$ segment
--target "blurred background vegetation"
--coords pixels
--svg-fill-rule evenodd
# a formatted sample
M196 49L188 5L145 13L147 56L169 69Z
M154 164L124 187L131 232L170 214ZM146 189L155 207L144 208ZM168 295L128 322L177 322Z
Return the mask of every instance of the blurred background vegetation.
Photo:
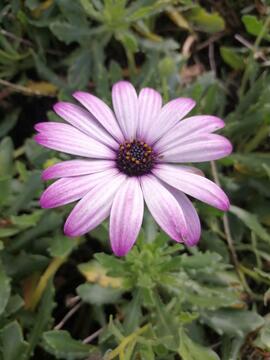
M1 0L0 5L0 255L0 360L39 359L118 359L249 360L270 359L270 319L269 315L270 279L270 188L269 184L270 170L269 138L270 122L270 0L208 0L202 1L180 0L75 0ZM58 99L70 101L72 92L81 89L94 93L109 103L111 84L122 78L130 79L138 89L144 86L154 87L162 93L164 101L181 96L190 96L197 101L196 113L214 114L225 119L226 127L223 132L234 144L234 153L225 159L200 166L207 175L221 185L230 196L232 207L227 215L196 202L203 228L202 238L198 248L188 249L169 241L165 234L159 231L150 216L146 215L143 229L137 245L125 259L118 259L111 255L106 222L88 235L74 240L62 235L62 223L71 206L47 211L40 208L38 200L45 185L40 180L41 169L69 156L40 148L32 139L34 123L46 120L61 121L50 109Z

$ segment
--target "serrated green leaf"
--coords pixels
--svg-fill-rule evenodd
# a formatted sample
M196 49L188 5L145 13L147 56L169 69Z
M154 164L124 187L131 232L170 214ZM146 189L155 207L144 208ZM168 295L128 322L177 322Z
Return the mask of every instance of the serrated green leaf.
M78 242L73 238L67 237L63 235L58 235L52 238L52 243L48 250L49 250L50 255L53 257L64 257L68 255L78 244Z
M237 216L244 224L258 236L263 240L269 243L270 243L270 236L268 232L266 230L261 224L258 219L255 215L245 210L235 206L231 206L230 208L230 212Z
M235 336L242 337L264 325L264 319L260 315L255 312L246 310L226 309L220 309L213 312L207 312L203 313L202 318L203 322L214 329L217 333L222 334L227 334L230 336Z
M232 68L235 70L240 70L244 68L245 66L245 64L243 58L236 52L234 48L232 48L223 46L221 47L220 48L220 52L221 56L225 62L227 64Z
M92 36L95 35L103 33L106 29L102 26L94 28L89 28L85 26L80 26L64 21L58 20L54 21L53 21L50 25L50 29L57 38L67 44L69 44L73 42L77 42L78 43L86 41L90 41Z
M182 328L181 327L180 334L180 346L178 352L180 356L181 356L183 360L218 360L219 356L210 348L205 347L195 342L186 334L184 329Z
M4 268L1 262L0 263L0 315L3 313L7 305L10 295L11 291L10 280L8 276L7 276Z
M243 16L242 17L242 22L243 22L248 33L252 35L257 36L263 31L264 23L264 22L253 15L245 15ZM267 30L266 28L265 33L263 36L265 39L270 40L270 36L268 33L267 35L268 28Z
M10 176L12 175L13 165L13 144L11 138L7 137L1 141L0 146L0 176L6 176L4 177Z
M47 285L46 289L42 297L41 302L38 308L37 316L36 316L34 325L29 336L29 347L27 352L27 356L30 357L37 344L41 341L42 336L43 332L47 330L49 326L52 321L51 316L52 318L52 312L55 305L54 300L54 296L55 292L52 279L50 280Z
M202 31L204 31L208 33L215 33L221 31L225 29L225 23L222 17L216 12L210 13L206 11L203 7L196 7L192 9L191 9L187 16L188 19L197 27Z
M16 360L20 359L22 360L26 359L26 352L29 348L29 344L23 339L22 329L17 321L12 321L14 322L9 323L2 328L0 332L0 343L2 343L2 350L3 360Z
M72 339L70 335L67 331L57 330L51 330L53 331L48 331L43 334L44 347L49 353L53 355L58 359L72 360L79 359L84 359L95 353L98 354L96 347L87 344L83 344L81 341Z
M89 81L91 72L91 50L89 49L82 49L78 52L77 52L75 57L73 57L73 62L69 69L68 74L68 82L71 88L76 90L85 88L87 85Z

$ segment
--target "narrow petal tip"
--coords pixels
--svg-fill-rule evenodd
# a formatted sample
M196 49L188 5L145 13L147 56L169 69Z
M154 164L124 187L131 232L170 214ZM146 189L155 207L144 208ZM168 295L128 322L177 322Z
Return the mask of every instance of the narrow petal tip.
M115 255L119 257L123 257L123 256L127 255L127 253L131 250L128 248L113 248L112 246L112 250Z
M38 123L34 125L34 129L38 132L41 132L44 128L44 124L46 124L46 122L42 122Z

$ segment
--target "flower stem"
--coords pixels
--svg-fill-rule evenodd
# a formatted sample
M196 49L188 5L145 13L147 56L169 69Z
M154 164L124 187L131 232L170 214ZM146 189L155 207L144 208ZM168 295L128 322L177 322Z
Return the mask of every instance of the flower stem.
M124 359L124 351L127 346L134 341L144 332L148 329L149 325L150 324L146 324L146 325L133 332L133 333L123 339L121 343L112 351L105 357L105 360L111 360L118 356L119 355L120 360L123 359Z
M54 275L61 265L65 262L66 258L67 257L55 257L49 265L41 277L35 290L33 294L29 308L34 311L39 302L45 289L50 278L54 276Z

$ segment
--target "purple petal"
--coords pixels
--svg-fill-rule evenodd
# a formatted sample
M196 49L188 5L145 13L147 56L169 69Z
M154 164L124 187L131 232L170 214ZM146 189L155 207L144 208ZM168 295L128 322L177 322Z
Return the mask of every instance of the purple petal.
M185 240L185 244L188 246L195 246L198 242L200 238L201 234L201 226L199 217L196 210L193 205L192 203L184 193L177 190L171 187L169 187L169 191L171 192L178 202L178 203L181 208L186 219L187 227L188 230L186 236Z
M35 141L41 145L48 148L71 154L76 155L93 158L114 159L115 157L115 152L103 144L91 138L83 133L72 126L65 124L53 122L46 122L42 123L35 124L35 129L40 132L39 134L34 137Z
M110 219L110 239L113 252L118 256L123 256L127 254L135 242L142 224L144 208L144 202L139 180L135 177L129 177L118 190L114 198L111 210Z
M70 177L82 175L86 175L98 172L101 172L105 170L115 168L115 162L111 160L70 160L57 163L44 170L42 174L42 179L47 180L64 177Z
M195 101L189 98L178 98L169 102L163 106L156 121L152 126L147 137L146 141L151 145L178 123L178 121L182 119L185 115L189 113L196 104Z
M181 121L170 130L162 137L159 139L155 145L155 148L160 152L167 150L168 147L173 147L178 146L178 143L187 138L191 137L195 137L199 134L207 134L215 131L224 127L225 125L223 121L219 118L214 116L208 115L199 115L197 116L193 116L185 119Z
M156 121L162 106L162 98L160 94L156 91L150 88L143 88L140 92L138 97L139 107L139 113L137 133L137 137L142 140L146 139L148 135L148 132L151 127Z
M67 219L64 227L64 231L67 236L80 236L92 230L108 217L110 212L114 196L118 189L126 179L125 175L119 173L117 175L108 177L102 181L101 181L91 190L86 194L74 208Z
M115 149L118 149L118 144L115 140L98 122L89 112L74 104L66 102L60 102L54 105L54 109L57 114L72 125L74 126L90 137L106 145Z
M220 159L228 155L232 152L232 146L229 140L222 136L214 134L210 134L206 135L202 134L195 138L185 138L180 142L176 145L168 146L164 151L160 153L160 157L162 160L162 162L202 162Z
M40 204L42 208L52 208L64 205L75 201L82 198L84 196L95 186L100 182L106 180L110 177L118 173L118 171L110 169L102 172L89 175L80 176L67 178L62 178L57 180L44 191L40 199Z
M110 134L120 143L124 142L124 138L116 119L112 111L107 104L95 96L89 93L78 91L73 94L74 98L82 104L96 119L108 132Z
M116 117L124 135L126 140L131 140L136 137L136 133L138 122L138 98L135 89L132 84L126 81L120 81L113 85L112 92L112 98L113 106Z
M187 225L185 217L183 212L177 201L171 193L171 192L166 189L155 176L151 175L141 177L141 184L145 201L150 212L155 220L159 225L170 237L176 241L181 242L185 241L187 234Z
M202 176L188 172L176 166L163 164L159 164L152 171L156 176L173 187L191 196L200 200L221 210L226 211L228 210L230 205L229 200L226 194L216 184Z

